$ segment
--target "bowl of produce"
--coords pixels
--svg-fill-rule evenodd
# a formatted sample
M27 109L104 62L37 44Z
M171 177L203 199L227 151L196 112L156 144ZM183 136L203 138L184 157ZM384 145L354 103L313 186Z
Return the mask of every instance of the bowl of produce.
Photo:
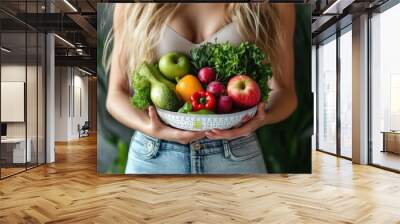
M256 106L249 109L242 111L234 113L226 114L205 114L187 113L185 114L173 112L157 108L157 112L162 121L173 127L180 129L194 131L204 131L214 129L229 129L235 126L240 124L242 120L246 117L252 117L257 113L257 108Z
M134 93L131 99L133 105L139 109L145 109L150 105L154 105L161 120L165 123L178 129L194 131L204 131L214 129L229 129L239 124L245 119L253 117L257 111L257 104L261 101L267 102L270 89L267 84L272 75L271 66L264 62L267 56L255 45L247 42L236 46L228 42L226 43L206 43L197 48L192 49L189 56L174 51L162 56L156 64L144 62L133 72L130 80Z

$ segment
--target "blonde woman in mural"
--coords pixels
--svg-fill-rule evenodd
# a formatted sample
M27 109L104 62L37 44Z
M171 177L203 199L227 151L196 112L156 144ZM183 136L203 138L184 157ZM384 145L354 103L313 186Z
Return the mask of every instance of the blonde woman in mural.
M126 174L171 174L236 173L267 173L262 153L255 131L262 126L284 120L295 110L297 103L294 82L293 36L295 24L295 10L293 4L243 3L213 3L179 4L144 3L132 3L130 4L116 4L114 15L113 35L109 36L108 43L113 39L112 54L107 61L109 69L109 86L106 106L112 116L126 126L136 130L131 142L126 169ZM144 111L136 109L130 104L130 95L132 91L129 86L128 74L132 71L144 60L151 62L157 61L161 55L171 51L178 51L188 54L190 49L208 41L216 40L220 42L229 42L236 44L247 41L252 42L266 52L273 67L273 77L270 85L272 89L268 104L260 103L256 116L239 127L228 130L216 130L204 132L192 132L175 129L162 123L153 106Z

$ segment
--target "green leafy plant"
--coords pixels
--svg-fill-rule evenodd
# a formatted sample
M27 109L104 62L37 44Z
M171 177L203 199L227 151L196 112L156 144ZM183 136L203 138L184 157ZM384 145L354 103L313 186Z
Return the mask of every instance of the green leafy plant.
M209 66L215 69L218 80L226 83L233 76L240 74L246 74L253 78L259 85L262 93L262 97L263 101L267 102L270 89L267 84L267 82L272 76L271 64L265 62L267 58L267 55L253 43L245 42L237 46L228 42L224 43L210 43L208 42L197 48L192 49L190 53L193 67L198 71L204 67Z

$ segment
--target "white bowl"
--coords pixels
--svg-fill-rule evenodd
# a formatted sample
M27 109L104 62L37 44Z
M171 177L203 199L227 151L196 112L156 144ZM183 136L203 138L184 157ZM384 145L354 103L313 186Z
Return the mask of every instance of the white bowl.
M257 110L257 105L251 108L243 111L227 114L190 114L174 112L165 110L158 108L156 109L159 116L161 120L173 127L184 130L195 131L204 131L214 129L228 129L233 127L241 123L243 118L247 115L251 118L256 114Z

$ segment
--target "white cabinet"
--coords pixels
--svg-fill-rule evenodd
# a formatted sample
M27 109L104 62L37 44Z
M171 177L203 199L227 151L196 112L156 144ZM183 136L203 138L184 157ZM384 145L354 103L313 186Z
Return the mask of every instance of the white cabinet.
M32 142L30 138L27 139L26 143L24 138L9 138L5 139L1 140L2 147L6 147L12 151L12 163L20 163L31 162L32 160L32 149L31 151L32 146ZM26 152L25 150L25 143L26 145L27 143Z

